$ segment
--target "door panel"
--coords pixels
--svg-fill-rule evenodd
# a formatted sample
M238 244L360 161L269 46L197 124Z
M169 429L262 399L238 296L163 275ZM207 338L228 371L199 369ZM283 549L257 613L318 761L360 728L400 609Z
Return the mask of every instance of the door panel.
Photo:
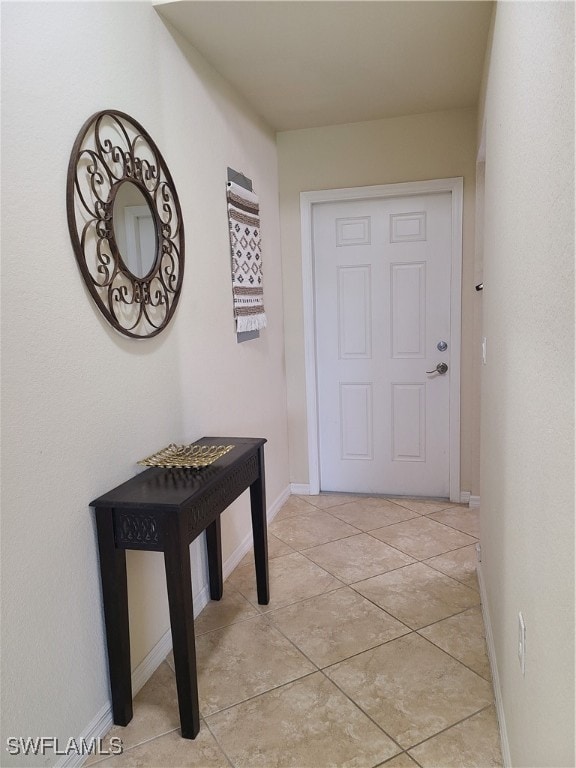
M362 459L373 460L373 423L372 384L350 383L340 383L340 420L341 434L340 438L341 456L343 460L355 460Z
M413 263L391 263L391 316L392 358L425 358L426 320L426 265L423 261Z
M338 267L338 301L339 359L346 359L371 358L372 354L371 343L371 270L369 265L362 266L350 266Z
M449 372L428 374L440 362L450 362L451 193L436 193L423 195L314 204L312 211L320 464L321 490L436 496L449 496ZM447 352L440 353L435 345L442 340L448 342Z
M392 461L426 461L426 399L425 384L392 384Z

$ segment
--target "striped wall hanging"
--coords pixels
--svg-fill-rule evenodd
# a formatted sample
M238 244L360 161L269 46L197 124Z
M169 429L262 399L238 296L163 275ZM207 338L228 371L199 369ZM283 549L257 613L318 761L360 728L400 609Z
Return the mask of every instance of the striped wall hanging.
M263 299L263 282L259 206L258 196L233 182L227 182L227 198L232 264L232 276L234 311L237 327L237 333L258 330L266 327L266 318Z

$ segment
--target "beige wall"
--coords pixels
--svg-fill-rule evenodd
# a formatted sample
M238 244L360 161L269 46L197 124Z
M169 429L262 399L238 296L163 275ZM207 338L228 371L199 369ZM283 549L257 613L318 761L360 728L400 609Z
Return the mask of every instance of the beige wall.
M53 764L56 756L12 759L4 750L6 735L78 737L109 700L94 523L87 502L138 472L136 461L171 441L191 441L205 434L266 436L266 452L268 503L273 504L288 487L288 467L276 145L273 133L243 107L233 92L194 51L172 36L149 3L5 3L2 9L2 67L3 212L2 231L3 386L2 627L3 765ZM66 224L65 194L68 159L76 135L86 117L103 108L122 109L142 123L158 144L174 177L183 211L187 246L185 278L179 307L169 328L155 339L135 341L111 330L91 301L75 261ZM237 345L232 316L230 262L225 197L226 168L229 164L251 177L260 196L268 325L259 340ZM128 553L133 663L138 664L169 629L162 555L154 553ZM249 505L246 493L223 517L224 559L250 534ZM206 582L204 571L193 586L197 595ZM202 544L192 546L194 560L202 556Z
M291 482L308 484L308 468L300 222L300 192L460 176L464 177L464 244L462 288L462 367L461 433L461 489L477 495L479 491L478 456L479 417L478 394L474 387L478 364L477 343L478 329L474 327L474 305L478 300L474 290L474 199L476 112L473 108L322 128L278 133L278 144L286 339L286 354Z
M570 3L501 3L497 5L485 101L486 146L483 331L487 338L487 364L482 371L481 528L485 606L490 616L511 766L574 767L574 295L574 5ZM523 612L527 634L526 670L523 678L517 655L518 612Z

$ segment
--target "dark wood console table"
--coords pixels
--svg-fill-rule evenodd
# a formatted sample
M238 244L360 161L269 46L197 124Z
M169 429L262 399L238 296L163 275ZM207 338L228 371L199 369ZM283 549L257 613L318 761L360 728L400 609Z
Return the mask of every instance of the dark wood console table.
M260 604L269 604L269 593L264 458L264 438L206 437L194 443L198 445L235 445L233 449L210 466L200 470L150 468L92 502L96 516L114 723L125 726L133 719L126 565L125 549L162 551L164 556L182 737L194 739L200 727L196 669L195 639L189 545L202 531L206 530L210 592L212 600L220 600L223 592L220 515L245 489L250 488L251 510L258 600Z

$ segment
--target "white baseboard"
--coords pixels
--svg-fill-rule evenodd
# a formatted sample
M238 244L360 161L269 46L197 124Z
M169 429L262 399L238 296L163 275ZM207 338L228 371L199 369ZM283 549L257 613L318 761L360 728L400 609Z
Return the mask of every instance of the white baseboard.
M131 676L133 697L135 696L150 678L166 657L172 648L172 640L170 628L154 647L133 671Z
M113 725L112 710L110 704L105 704L89 724L79 738L76 740L78 744L83 744L82 740L87 744L93 743L97 740L103 738ZM73 753L63 757L55 764L55 768L79 768L89 756ZM106 747L105 743L101 746Z
M225 579L229 576L253 546L253 538L250 531L244 539L236 548L223 564L223 575ZM285 502L289 497L291 493L290 487L287 487L272 504L267 507L267 521L271 522L278 513Z
M300 495L310 495L310 484L304 484L292 483L290 486L290 490L291 494Z
M131 677L133 697L138 693L165 659L172 649L172 640L171 631L169 628L159 641L147 655L133 671ZM102 708L77 741L81 744L81 739L85 739L86 743L90 743L90 739L103 739L113 725L113 716L111 703L107 703ZM56 764L55 768L79 768L89 756L71 754ZM207 583L193 599L195 617L199 614L209 601L209 586Z
M268 507L267 512L267 519L269 523L273 520L292 493L296 493L292 490L292 486L288 486L284 491L282 491L278 497L272 505Z
M504 768L511 768L512 765L504 710L497 663L493 632L488 605L488 600L481 562L477 566L477 571L480 590L481 602L486 638L487 650L491 668L496 708L499 727L503 762Z
M460 503L467 504L471 508L476 508L480 507L480 496L476 496L472 495L469 491L461 491L460 496Z

